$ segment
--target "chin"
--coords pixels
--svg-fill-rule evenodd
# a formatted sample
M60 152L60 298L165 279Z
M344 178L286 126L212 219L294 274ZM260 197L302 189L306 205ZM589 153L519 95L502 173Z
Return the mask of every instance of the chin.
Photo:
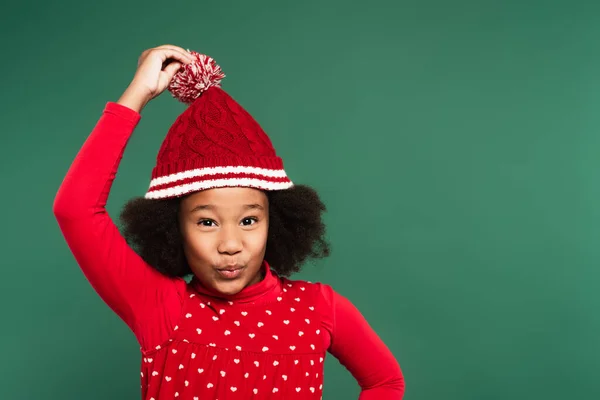
M222 294L227 295L234 295L240 292L245 286L244 281L233 281L229 282L216 282L213 286L214 290Z

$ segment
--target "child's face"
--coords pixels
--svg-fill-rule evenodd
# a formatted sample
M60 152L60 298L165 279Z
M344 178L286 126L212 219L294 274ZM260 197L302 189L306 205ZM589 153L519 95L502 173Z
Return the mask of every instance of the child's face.
M183 198L180 206L179 221L184 241L184 251L192 271L204 286L228 295L237 293L245 287L261 280L261 267L265 253L269 223L268 198L261 190L235 187L204 190Z

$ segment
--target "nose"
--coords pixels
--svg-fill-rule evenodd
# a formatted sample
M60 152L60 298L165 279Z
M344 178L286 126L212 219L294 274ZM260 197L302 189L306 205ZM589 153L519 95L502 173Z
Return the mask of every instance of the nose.
M241 251L243 246L240 234L235 228L225 228L221 230L221 235L217 249L219 253L231 255L235 254Z

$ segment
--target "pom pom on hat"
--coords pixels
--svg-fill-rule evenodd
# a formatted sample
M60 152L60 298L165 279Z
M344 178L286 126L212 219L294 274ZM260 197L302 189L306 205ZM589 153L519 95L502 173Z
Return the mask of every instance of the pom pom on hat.
M185 65L175 74L168 87L174 98L189 105L171 126L159 150L155 166L152 171L151 181L145 197L149 199L162 199L178 197L197 191L222 187L248 187L263 190L284 190L294 186L284 169L282 158L277 155L270 139L255 119L238 103L220 87L220 82L225 76L213 59L205 55L188 50L195 58L195 62Z
M197 52L188 50L189 53L195 58L195 62L183 65L181 69L175 74L168 87L173 97L186 104L190 104L210 87L220 87L220 82L225 76L221 69L211 57Z

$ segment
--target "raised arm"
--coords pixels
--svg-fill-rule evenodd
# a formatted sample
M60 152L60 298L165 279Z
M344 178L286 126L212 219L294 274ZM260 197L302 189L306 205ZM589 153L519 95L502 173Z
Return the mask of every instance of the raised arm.
M389 349L379 337L356 307L346 298L324 285L322 289L323 297L333 311L330 330L332 334L329 352L338 359L343 366L347 368L356 380L361 388L359 400L399 400L403 398L405 387L404 378L399 364Z
M142 58L135 79L117 103L108 102L99 120L72 163L55 197L53 211L66 242L87 279L99 295L115 313L119 315L135 334L143 348L155 346L167 338L179 315L181 306L181 296L185 288L185 281L165 277L149 266L129 247L105 209L106 202L114 179L128 141L141 117L140 112L146 103L162 91L160 86L153 93L142 80L153 73L155 81L159 72L172 76L179 66L173 62L162 71L163 57L185 60L184 56L174 49L161 49Z

